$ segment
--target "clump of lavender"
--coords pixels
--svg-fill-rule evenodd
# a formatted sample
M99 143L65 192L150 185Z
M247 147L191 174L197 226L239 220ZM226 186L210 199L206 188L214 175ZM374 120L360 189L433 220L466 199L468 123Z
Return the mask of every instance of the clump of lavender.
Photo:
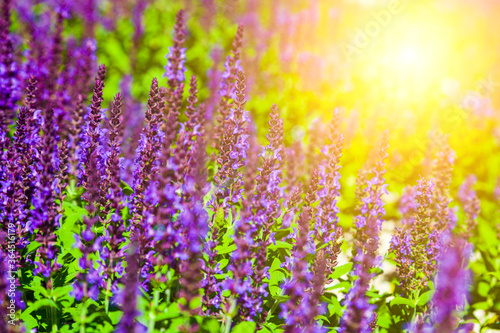
M177 14L175 19L174 36L174 46L169 48L169 53L164 57L168 59L163 77L167 77L168 81L169 90L172 94L176 89L185 79L184 74L186 70L185 65L185 58L186 60L185 52L186 50L183 46L185 38L184 11L180 10Z
M431 301L431 307L430 322L413 323L412 332L458 332L457 328L459 321L458 313L464 309L469 290L471 276L467 267L472 248L470 244L456 236L453 236L446 240L439 256L440 259L437 273L435 279L435 292Z
M87 116L87 121L84 142L81 142L79 153L80 172L79 176L81 185L85 188L88 184L87 179L90 175L88 162L90 154L98 149L100 141L102 135L101 124L102 113L101 109L104 84L104 81L99 80L102 76L104 65L101 65L100 70L101 73L96 80L89 112ZM93 170L95 171L100 173L100 170Z
M280 152L283 144L283 122L278 107L274 104L271 108L268 136L269 145L262 147L263 164L258 173L255 180L255 191L251 205L253 209L252 217L248 221L252 223L252 236L256 241L255 245L256 249L256 258L253 271L254 299L254 304L253 306L257 313L261 313L263 298L267 293L266 289L267 285L263 283L264 277L269 277L268 270L266 266L267 256L267 248L274 239L271 233L273 225L275 225L277 219L281 214L281 207L280 200L282 196L281 181L280 176L281 156ZM265 316L260 315L260 321L264 320Z
M21 87L20 68L15 58L13 43L12 37L10 33L11 21L10 16L11 4L11 0L5 0L1 2L0 11L0 71L0 132L7 132L7 128L11 123L14 117L16 104L21 98Z
M385 183L384 185L385 161L388 156L387 152L389 136L387 131L385 131L380 144L378 152L378 158L372 172L374 177L368 181L368 173L361 172L362 182L358 188L357 195L362 204L359 207L359 213L355 218L357 230L355 237L354 251L355 255L353 260L355 264L354 274L357 278L345 299L346 309L341 319L339 332L372 332L371 324L374 319L374 305L369 304L366 294L368 290L370 281L375 275L370 271L377 266L379 258L376 255L379 244L379 235L382 225L382 218L385 213L384 204L381 198L382 194L387 193Z
M223 138L221 135L224 131L227 119L230 114L233 100L236 96L238 76L238 72L243 70L240 64L240 49L242 44L243 34L243 26L239 25L233 42L231 55L227 57L224 66L225 69L222 75L219 89L220 101L217 108L216 125L213 132L215 147L220 150Z
M285 321L285 331L294 332L300 332L300 329L303 324L312 322L314 313L310 307L309 296L307 292L311 286L312 274L309 270L309 265L306 259L307 254L315 254L315 245L312 239L312 232L310 232L310 222L312 218L314 209L312 205L317 199L316 193L318 189L319 177L319 169L315 169L310 182L308 191L304 199L304 204L298 220L298 234L297 239L292 251L292 257L287 259L286 265L291 267L291 278L284 283L282 287L285 295L289 295L291 298L281 305L281 311L280 315Z
M86 204L85 208L87 211L88 215L83 217L83 223L80 235L75 235L76 241L76 247L82 252L82 256L78 262L80 270L76 277L71 294L78 300L90 298L96 301L99 295L99 287L102 283L101 268L96 269L94 266L94 260L92 256L97 253L100 249L102 238L95 233L99 218L98 205L100 197L100 193L99 186L100 176L97 170L97 160L96 151L90 153L87 163L89 178L87 178L87 185L82 197Z
M456 156L454 152L446 141L446 137L437 135L434 139L436 143L436 154L433 167L433 178L436 184L435 199L434 201L435 205L434 214L437 221L438 230L451 230L456 226L457 219L453 210L449 206L451 199L449 199L449 189L451 181L453 166Z
M311 283L311 290L309 298L309 305L311 313L308 316L309 321L304 326L305 330L308 330L312 332L326 332L328 329L320 327L315 321L315 318L319 315L323 315L326 311L326 307L324 303L321 303L320 297L323 295L325 282L326 282L328 260L325 257L325 249L319 249L316 254L312 269L313 277Z
M107 280L107 287L108 292L117 288L117 277L123 273L122 259L124 255L122 245L126 240L124 236L125 228L121 214L124 207L122 190L120 186L120 168L121 166L119 158L121 150L121 142L119 134L121 125L122 103L122 95L118 93L113 102L110 110L111 116L109 122L109 141L110 149L107 154L105 165L105 178L101 182L101 201L104 189L104 197L105 201L101 203L102 207L102 215L104 218L104 226L102 250L100 254L102 258L101 264L104 268L103 275L104 280Z
M134 192L133 201L132 226L133 238L137 240L141 256L141 267L147 263L142 274L146 278L147 272L151 270L150 264L148 260L151 254L150 251L152 246L151 241L154 235L152 225L153 207L156 204L149 199L155 196L155 185L153 182L158 172L158 158L163 136L163 132L159 128L162 120L161 111L164 106L164 102L160 94L157 78L152 81L145 118L146 124L141 135L141 140L137 151L136 166L134 173L134 183L133 188Z
M342 228L337 227L339 210L337 206L337 202L340 195L340 185L339 181L340 177L340 168L339 161L342 155L343 141L343 135L337 132L339 124L337 111L332 122L330 129L331 137L330 135L331 144L324 147L323 152L326 156L325 160L320 167L321 175L320 183L321 189L319 192L320 200L316 220L314 226L315 237L318 242L326 244L324 257L327 262L326 267L326 276L330 275L337 264L337 258L340 253L341 240L342 234Z
M194 75L191 77L189 95L187 100L188 104L186 108L185 114L188 119L185 123L181 124L181 129L178 134L177 142L177 146L172 159L168 163L174 163L173 170L174 182L180 182L184 179L185 175L188 170L190 161L194 150L193 146L197 137L201 136L201 132L203 132L201 121L201 117L197 108L196 105L198 101L197 96L198 93L196 77Z
M205 162L206 158L205 147L205 143L201 140L197 140L193 153L193 158L190 162L190 170L183 187L183 209L180 214L185 232L185 259L181 260L180 268L181 276L180 280L182 287L180 291L180 297L183 297L187 303L182 307L192 315L200 314L200 309L192 307L194 300L200 296L199 291L203 277L202 270L202 260L203 242L206 237L208 230L207 220L208 216L203 204L203 197L206 193L206 175Z
M210 203L215 213L221 206L225 209L235 204L242 198L243 176L241 169L245 164L248 146L246 130L246 123L250 121L247 115L248 112L244 110L245 101L245 77L241 70L238 74L236 99L235 100L235 108L231 110L231 114L228 116L221 143L219 154L217 161L219 166L215 179L216 187L215 194L211 200Z
M478 179L473 175L468 175L460 187L458 193L458 199L463 209L465 216L464 223L461 225L463 237L469 239L473 234L477 224L476 220L480 212L480 201L474 189L474 186Z
M160 93L166 102L163 108L163 116L165 120L163 131L165 134L163 145L165 150L163 154L166 163L173 164L169 166L170 169L178 167L174 163L170 162L170 156L173 152L175 156L183 150L180 146L171 150L171 146L175 143L179 125L179 116L182 103L185 79L184 74L186 70L185 65L185 49L183 46L185 39L185 34L184 11L180 10L177 14L175 19L174 34L174 45L169 50L171 51L165 56L168 60L163 77L167 77L168 85L167 89L161 89Z
M243 174L242 169L246 162L248 146L246 124L249 120L247 114L248 112L244 110L245 101L245 78L241 70L238 74L237 90L235 102L235 106L227 120L227 126L224 132L218 160L219 168L215 178L216 186L215 192L209 203L215 213L220 210L227 212L229 207L234 207L242 198L243 186ZM235 221L235 242L237 249L232 255L231 262L228 269L233 272L234 277L225 282L225 286L233 295L238 297L238 302L246 302L244 308L251 311L253 306L246 300L251 299L252 286L250 278L252 273L251 254L251 246L253 242L251 237L250 226L247 222L248 206L243 203L240 217ZM228 310L235 304L227 304ZM213 219L218 215L214 214ZM229 302L237 302L233 300Z
M139 292L139 273L140 269L139 264L139 254L135 252L136 246L132 245L127 256L127 265L125 279L125 285L123 291L120 293L123 312L123 315L118 324L116 332L125 333L134 333L145 332L146 328L135 320L139 314L137 310L137 296Z
M402 224L406 225L410 225L414 223L415 214L417 210L416 197L415 198L416 186L406 186L403 190L400 201L399 206L399 210L402 215Z
M29 229L33 234L37 229L35 240L43 245L37 249L37 256L40 260L35 263L36 267L34 271L35 274L42 273L42 275L48 278L54 270L58 269L57 259L53 264L52 260L57 258L56 256L57 248L55 247L56 241L55 231L60 227L60 217L56 204L57 182L56 176L58 173L60 163L58 153L57 142L59 138L57 135L57 126L55 122L53 109L48 109L45 114L43 121L43 133L38 150L42 152L39 163L36 169L35 191L32 200L33 208L30 213Z
M280 112L276 104L271 107L269 126L269 132L267 136L269 144L262 148L262 153L259 155L263 157L263 162L255 181L255 192L253 200L254 204L254 222L257 227L256 231L259 235L261 230L263 231L263 241L270 234L271 228L281 213L280 201L281 197L280 180L281 152L283 141L283 120L281 119Z
M395 260L397 264L397 272L402 290L409 296L413 291L420 290L426 286L430 278L434 275L440 244L438 234L434 227L431 218L431 212L434 195L434 182L421 179L415 188L414 195L410 200L414 202L415 211L408 221L412 221L402 226L402 228L396 228L396 234L392 237L390 252L395 253Z
M290 295L290 299L281 305L281 311L280 315L285 321L285 330L290 332L299 331L302 324L308 321L311 311L307 296L306 290L310 287L310 283L312 276L308 269L308 264L305 258L307 254L315 252L311 246L309 237L309 223L311 216L307 212L300 215L299 220L299 227L298 236L292 256L292 277L283 284L282 288L284 291L285 295Z
M229 291L231 295L226 304L226 323L230 324L231 316L233 316L234 308L238 308L237 313L240 318L248 321L252 319L257 313L258 308L254 306L253 287L252 283L253 267L252 262L253 256L252 249L254 245L254 241L251 230L250 217L251 213L247 199L243 199L243 204L244 208L240 211L240 215L236 220L234 224L234 242L236 246L236 250L231 253L231 259L227 269L232 273L232 277L226 280L223 285L224 289Z

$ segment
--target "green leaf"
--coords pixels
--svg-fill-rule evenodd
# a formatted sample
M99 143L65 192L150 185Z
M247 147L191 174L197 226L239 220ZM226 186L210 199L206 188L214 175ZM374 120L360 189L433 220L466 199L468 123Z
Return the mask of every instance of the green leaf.
M220 330L220 323L214 318L204 318L203 322L201 326L203 332L214 333L218 333Z
M58 306L57 305L53 300L46 298L39 300L30 305L23 313L30 314L35 311L43 307L49 307L54 308L59 310Z
M349 263L342 265L335 268L334 272L331 274L330 274L329 278L333 279L337 279L351 271L353 265L352 263Z
M108 311L108 316L110 319L113 325L116 325L122 317L123 313L122 311L110 311L109 313Z
M401 297L395 297L390 303L391 306L398 305L407 305L413 308L417 307L416 306L413 302L408 299Z
M428 291L421 294L417 302L418 307L419 306L422 306L426 304L431 300L434 293L433 289Z
M275 295L271 297L273 297L273 299L274 299L281 302L287 301L290 297L289 296Z
M26 311L25 310L22 314L21 312L20 318L26 327L27 330L30 331L34 328L36 328L38 324L38 322L31 314Z
M221 228L225 226L225 222L224 211L222 207L219 207L219 208L215 214L216 214L215 219L215 225L220 228Z
M233 333L246 333L255 332L256 324L255 322L245 321L243 322L241 322L234 327L231 331Z
M236 251L236 246L233 242L233 244L227 245L220 245L216 247L216 250L218 253L220 255L233 252L235 249Z
M343 288L342 292L347 293L350 288L351 288L351 284L347 281L343 281L327 288L326 291L331 290Z
M32 241L28 246L27 245L26 252L29 253L35 250L41 245L40 243L36 241Z
M338 301L336 297L332 297L334 298L328 299L328 309L330 314L332 315L339 314L339 316L342 312L342 307L339 301ZM327 298L323 296L322 299L323 301L323 298Z
M291 250L293 247L293 245L286 242L280 241L276 241L276 245L273 244L269 246L270 251L271 250L282 249Z
M490 307L490 303L486 301L482 301L484 302L478 302L473 304L472 307L477 310L477 309L482 310L488 310Z

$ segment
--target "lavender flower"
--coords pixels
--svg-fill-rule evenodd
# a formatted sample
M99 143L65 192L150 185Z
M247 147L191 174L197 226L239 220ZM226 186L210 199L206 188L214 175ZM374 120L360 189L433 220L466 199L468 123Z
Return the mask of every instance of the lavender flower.
M404 292L409 295L416 290L420 290L427 285L428 280L434 275L440 244L438 234L434 227L431 218L432 201L434 196L434 182L421 179L415 188L413 196L407 200L414 202L415 211L409 219L412 223L404 224L402 229L396 228L396 234L392 237L390 252L394 253L397 266L397 273L400 281L400 285Z
M293 250L291 262L292 270L292 277L283 284L282 288L285 295L289 295L291 298L281 305L281 311L280 315L285 321L285 332L302 332L301 328L304 323L309 323L312 311L309 300L310 295L305 291L311 286L312 275L308 269L308 264L305 258L307 254L314 254L314 248L311 244L311 240L309 236L309 224L311 217L309 210L305 210L299 217L299 234Z
M378 152L378 159L372 171L373 177L371 180L366 179L359 191L359 199L361 204L359 208L359 214L355 217L356 229L356 247L366 253L375 253L378 247L379 237L378 235L382 227L382 217L385 213L384 206L381 196L387 193L384 176L385 172L385 160L388 156L387 152L389 136L387 130L383 135Z
M215 178L216 189L208 204L212 209L214 213L210 225L212 232L210 237L205 247L205 251L209 257L209 261L205 263L204 270L207 273L218 271L218 268L213 259L216 255L215 247L217 243L218 226L214 225L215 219L219 212L226 213L228 209L240 201L242 197L243 184L241 168L244 166L248 147L246 128L246 122L248 122L247 112L243 108L246 102L245 97L245 78L243 73L239 71L238 76L236 106L232 111L229 117L227 126L223 135L223 143L218 161L219 168ZM239 253L234 255L235 265L238 263L245 263L245 268L238 267L238 272L246 272L248 264L246 255L248 250L245 240L248 241L248 229L243 220L246 215L240 217L240 221L236 226L236 236L241 235L239 243L242 247ZM207 274L201 284L206 288L205 295L209 295L220 288L216 280ZM225 286L234 293L245 292L240 287L239 277L235 277L234 284L230 282ZM220 302L220 296L216 296L214 300L203 299L204 304L206 311L210 311L211 306L218 307ZM250 285L251 289L251 282L245 282L245 285ZM237 230L240 226L241 233Z
M469 290L470 282L471 281L470 272L467 268L472 249L472 245L456 236L452 236L446 240L439 256L440 260L437 274L435 278L435 287L436 289L431 301L431 307L430 322L419 322L413 323L410 332L423 332L427 333L442 332L467 332L470 325L466 325L461 328L457 328L459 320L458 313L464 309Z
M451 230L455 227L457 220L456 216L449 206L451 201L449 198L449 189L451 181L453 167L454 161L456 157L454 152L448 144L444 136L436 136L435 140L437 151L434 163L433 178L436 182L435 201L435 217L438 222L438 228L441 230Z
M321 179L320 184L322 187L319 192L320 198L320 202L314 228L316 239L321 243L326 244L324 257L327 262L326 267L326 276L330 275L337 264L337 258L340 253L341 240L342 234L342 228L337 227L339 210L337 206L337 202L340 195L340 185L339 181L340 177L339 169L340 171L339 161L342 155L343 141L343 135L338 132L338 113L337 111L330 127L331 138L330 136L331 144L323 148L323 153L327 156L321 167Z
M104 225L104 231L101 255L102 259L100 263L103 267L104 279L108 281L107 290L116 290L117 277L123 273L123 268L122 264L124 253L121 245L126 241L124 235L125 227L122 219L121 212L124 207L122 190L120 186L120 139L119 135L121 124L120 120L122 112L122 97L119 92L115 98L111 108L111 117L109 121L110 134L109 132L110 148L107 157L105 167L105 178L101 182L101 200L102 210L101 215L105 218ZM102 198L103 191L106 195Z
M225 208L238 202L241 198L243 182L241 169L245 164L248 146L246 130L246 124L249 120L247 113L243 108L246 102L245 97L245 78L243 72L238 72L237 93L235 103L236 107L231 110L231 114L228 118L226 127L223 136L218 159L219 168L215 177L216 187L215 193L210 202L214 212L221 207Z
M231 309L236 303L238 316L244 320L251 320L256 314L259 309L254 305L252 279L253 272L252 261L253 256L252 249L254 242L249 221L251 213L249 204L243 203L243 208L240 213L234 224L234 242L236 246L236 250L231 253L231 259L227 269L232 273L232 278L228 278L224 283L224 289L229 290L231 297L226 305L226 313L232 313Z
M354 261L355 265L354 274L357 278L347 296L345 301L346 309L341 319L339 332L372 332L371 325L374 319L374 306L368 303L368 297L365 295L368 290L370 281L374 275L370 273L371 269L377 266L379 259L376 255L379 243L379 234L382 224L382 217L385 213L383 206L385 206L381 199L382 194L386 193L386 185L384 184L385 164L385 160L388 156L387 152L389 136L387 130L383 135L378 152L378 159L372 171L374 176L371 180L367 180L368 173L360 172L362 183L358 184L357 196L361 203L359 207L359 213L355 218L357 230L355 237Z
M472 236L477 224L476 220L479 214L480 210L480 201L473 187L477 181L477 178L473 175L469 175L460 187L458 193L458 199L462 207L465 214L465 222L462 226L462 231L464 238L468 238L472 237Z
M101 270L94 267L94 261L91 256L99 251L102 240L102 237L95 235L95 227L99 221L98 208L98 204L100 196L99 186L100 176L97 170L97 161L96 150L90 153L87 164L89 176L87 186L82 198L86 203L86 208L88 215L83 217L83 225L80 234L75 236L76 242L76 246L82 252L82 256L78 261L80 271L75 278L72 291L70 294L78 300L90 298L96 301L99 295L99 287L102 283Z
M370 269L376 265L375 258L372 253L366 253L359 251L355 258L355 268L352 274L357 277L348 293L344 302L346 306L346 309L341 319L339 332L343 333L347 332L352 333L358 332L363 333L369 333L373 331L371 325L374 315L375 305L369 303L369 298L365 295L369 287L369 282L375 275L370 273Z
M87 179L89 176L89 170L88 160L90 154L98 149L101 136L102 136L101 127L101 122L102 114L101 107L103 99L102 98L104 83L97 78L88 115L85 136L85 142L81 142L81 147L79 152L80 156L79 160L80 166L80 182L84 187L87 186ZM103 64L100 68L105 68ZM101 73L102 69L100 69Z
M407 186L403 189L403 193L400 200L400 204L399 209L402 215L402 224L406 225L406 224L410 225L414 223L415 214L417 210L416 195L415 197L416 187L414 186Z
M450 242L440 255L440 263L435 283L436 291L431 301L433 310L431 317L431 321L438 332L448 332L455 328L457 320L454 314L457 310L463 309L468 292L470 281L470 273L466 268L470 256L471 248L469 244L455 237Z
M223 138L219 133L224 133L226 122L230 114L232 103L231 99L234 99L236 96L238 76L238 72L242 71L242 67L240 65L240 51L243 35L243 26L239 24L233 43L232 50L232 54L228 56L224 64L225 70L222 75L222 79L220 83L219 93L221 98L217 108L218 110L216 117L216 124L213 130L215 147L220 151Z
M308 316L308 322L306 322L303 328L312 332L327 332L326 328L319 327L315 321L315 318L319 315L323 315L326 311L326 307L324 303L321 303L320 297L323 295L325 282L325 276L327 276L327 261L325 257L325 251L321 249L317 251L315 259L312 267L313 277L311 283L311 293L309 297L309 305L311 312Z
M71 164L71 174L75 175L76 170L75 169L78 162L78 155L77 153L83 128L84 128L85 118L84 99L80 93L77 97L77 101L71 116L71 123L69 131L70 158Z
M280 200L282 196L280 185L281 181L280 176L280 169L281 159L280 152L283 141L283 124L278 107L274 104L271 108L268 138L270 144L262 148L263 163L256 178L255 192L251 202L253 211L253 215L248 222L252 224L252 237L257 241L255 245L257 254L254 266L253 275L253 281L254 289L253 293L254 303L253 308L260 314L264 297L268 294L266 290L267 285L263 283L264 277L269 277L268 270L266 266L267 256L267 248L274 239L271 233L271 228L275 224L277 219L281 214L281 209ZM261 324L265 317L261 315L259 319Z
M153 212L152 208L156 203L156 184L153 182L158 172L158 155L161 145L163 133L159 128L161 121L161 111L164 106L164 102L161 98L157 79L154 78L151 86L145 118L146 124L141 135L141 140L137 152L137 157L135 162L136 168L134 172L132 226L133 237L138 243L141 259L142 274L144 278L151 269L149 260L152 255L152 241L154 232L152 228L153 222Z
M185 37L184 12L185 11L181 10L177 13L175 20L176 21L174 29L174 43L173 47L169 48L169 53L165 56L168 60L163 77L168 79L169 90L172 94L181 83L185 80L184 74L186 70L185 65L185 60L186 58L185 53L186 49L183 46Z
M12 38L9 31L11 24L10 16L11 2L10 0L2 0L0 10L1 10L0 29L0 112L0 132L7 132L7 126L10 125L13 119L14 115L15 104L21 99L20 69L18 63L16 62Z
M197 96L198 91L196 77L192 76L190 84L190 95L188 98L188 105L185 114L188 118L186 122L181 125L181 129L179 132L177 140L177 146L172 160L171 161L174 165L172 172L173 177L172 181L179 182L183 180L189 166L189 161L191 160L193 152L193 146L197 137L202 135L199 131L202 131L201 126L200 119L196 105L198 101Z
M203 201L203 197L206 193L206 177L205 162L206 158L205 147L205 143L201 140L197 140L193 153L193 158L190 164L190 171L185 180L183 188L183 209L180 214L179 218L182 222L185 235L185 256L187 259L181 261L180 267L182 288L179 295L184 298L186 302L184 309L188 311L192 315L200 313L200 309L191 307L194 299L200 296L199 291L203 277L201 269L202 265L203 241L206 237L208 230L207 219L208 221L208 215L204 208Z
M115 332L126 333L142 333L146 331L146 328L141 324L136 322L136 318L139 314L137 310L137 298L139 290L139 255L135 250L135 246L132 246L127 257L127 267L126 272L125 287L121 295L121 301L124 313L118 324L117 331Z
M291 267L291 279L286 281L282 287L285 294L290 296L289 300L281 305L281 312L280 316L285 319L285 332L301 332L301 326L305 323L311 323L316 312L310 306L310 299L311 295L307 292L311 286L313 275L308 269L309 265L306 259L307 254L314 254L316 249L312 237L312 232L310 232L310 222L312 218L314 210L312 206L317 199L317 192L319 185L319 168L314 170L308 190L304 198L304 204L298 220L298 233L297 240L292 250L292 257L287 259L282 265Z
M202 271L204 275L200 285L204 291L202 298L202 307L204 315L211 315L219 312L220 306L222 302L221 296L222 290L222 286L215 276L223 273L220 267L220 263L216 261L217 253L216 247L219 245L218 236L219 238L219 228L215 225L210 226L211 231L205 243L203 252L209 258L202 263Z
M60 138L56 135L58 129L54 117L54 113L52 109L48 109L43 120L43 136L38 149L42 152L36 174L36 189L32 200L33 208L30 214L29 229L33 234L37 230L35 240L43 245L37 249L36 257L40 260L35 263L36 267L33 274L41 273L47 278L56 270L60 267L56 260L52 261L53 259L57 259L56 254L58 250L55 246L56 240L55 232L60 226L60 216L57 209L56 202L56 198L58 179L56 178L60 165L58 154L57 142Z

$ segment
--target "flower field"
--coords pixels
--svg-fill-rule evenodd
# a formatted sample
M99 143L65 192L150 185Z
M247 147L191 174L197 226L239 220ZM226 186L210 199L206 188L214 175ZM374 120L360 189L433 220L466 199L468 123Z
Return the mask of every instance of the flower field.
M500 109L499 86L500 38L496 32L500 6L494 0L386 0L275 0L0 0L0 332L197 332L218 333L277 332L406 332L411 333L500 332Z

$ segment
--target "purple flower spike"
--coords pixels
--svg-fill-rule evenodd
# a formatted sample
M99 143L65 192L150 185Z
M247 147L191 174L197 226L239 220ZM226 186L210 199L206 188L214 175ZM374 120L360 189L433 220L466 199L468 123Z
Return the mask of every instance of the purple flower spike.
M456 156L454 152L449 145L445 136L436 135L435 139L436 145L436 153L433 172L433 178L436 184L435 199L435 217L438 222L438 228L441 230L451 230L456 226L457 219L454 213L449 206L451 199L449 199L449 189L451 181L453 166Z
M43 120L43 135L40 142L39 151L43 152L40 157L39 164L36 169L35 190L32 201L33 207L29 223L29 229L33 234L37 229L35 240L44 245L38 248L36 256L40 258L35 274L40 272L46 276L50 276L51 272L57 270L59 265L51 262L51 258L47 257L51 253L55 253L59 250L54 246L56 242L56 238L55 231L60 228L58 211L56 203L57 184L56 177L58 173L60 163L59 160L57 142L59 138L57 135L57 126L54 117L54 113L52 109L48 109Z
M119 156L121 151L120 147L121 141L119 135L121 126L122 102L122 96L119 92L114 99L110 112L111 116L109 123L110 132L109 135L109 141L110 149L107 155L105 166L105 178L101 182L101 206L102 204L101 216L105 218L104 224L103 251L107 252L100 264L102 265L105 279L111 279L107 282L114 286L117 278L122 272L122 268L121 264L124 256L122 245L126 240L124 236L125 228L122 218L121 213L124 207L120 176L120 163Z
M100 196L99 183L101 178L97 170L97 159L96 152L93 150L88 159L88 170L89 176L86 190L81 197L86 203L85 208L89 214L83 217L83 223L80 235L76 235L76 243L78 248L83 254L79 261L80 272L76 276L71 294L78 300L90 298L96 300L98 296L98 292L96 292L96 288L102 284L102 272L101 268L95 268L93 259L89 256L101 250L102 237L95 235L94 229L99 221L99 212L98 207Z
M458 193L458 199L462 207L465 214L465 223L461 224L462 232L464 238L470 238L473 234L477 224L476 220L480 212L480 201L473 187L477 181L477 178L473 175L469 175L464 182L460 187Z
M174 29L174 43L173 47L169 48L169 54L165 55L168 60L163 77L167 77L169 87L171 92L174 92L181 82L182 83L185 79L184 74L186 70L185 65L185 60L186 58L185 53L186 49L183 47L185 36L184 11L180 10L177 14L175 20L176 21Z
M10 33L11 21L10 15L11 5L11 0L5 0L1 2L0 13L0 88L0 133L7 131L7 126L11 124L15 115L15 105L21 98L21 87L20 68L18 63L16 62L12 37Z
M99 80L102 76L104 65L102 65L99 70L100 75L98 75L95 85L90 108L87 118L86 130L84 140L81 144L80 151L79 150L80 157L79 161L80 165L80 184L82 184L84 188L88 186L87 179L90 175L88 169L89 169L88 160L90 154L98 149L102 134L101 123L102 114L101 107L103 99L103 95L104 81Z
M116 332L123 333L141 333L146 332L146 327L136 321L136 317L140 314L137 310L137 297L139 293L139 254L135 251L137 247L133 245L129 250L130 251L127 257L127 265L125 277L125 286L120 296L122 305L123 315L118 324Z
M390 252L394 253L397 266L397 273L400 281L400 285L406 295L410 295L413 291L422 289L434 274L440 245L438 233L435 229L431 219L431 211L434 194L434 182L423 180L418 181L418 186L412 188L412 198L405 198L409 201L413 202L412 207L413 213L408 218L402 228L396 228L396 234L392 237Z
M410 332L415 333L423 332L427 333L450 332L467 332L471 331L471 324L464 324L457 328L459 321L459 312L464 310L465 304L468 297L471 280L471 272L467 268L472 250L472 245L457 236L451 236L446 241L439 256L440 260L438 270L435 279L435 292L431 301L431 309L430 320L427 322L419 320L411 324Z
M154 78L152 82L145 117L146 123L142 133L141 138L137 152L134 175L132 210L132 229L133 237L138 243L141 261L141 267L149 267L148 258L146 254L153 250L153 246L152 241L154 236L153 225L154 220L153 213L153 208L157 202L156 183L154 182L158 173L159 164L158 159L163 137L163 133L159 128L162 120L161 113L164 107L164 102L160 94L157 78Z
M345 301L346 309L341 319L339 332L371 332L375 318L374 305L369 304L366 294L368 290L370 281L374 276L369 272L378 265L380 258L376 256L379 244L379 233L382 227L383 217L385 213L384 206L381 196L387 192L384 178L389 137L389 132L385 131L378 149L377 160L371 172L365 171L360 172L356 194L361 203L358 207L359 213L355 218L357 230L355 236L354 261L355 267L353 275L357 277ZM373 178L369 179L371 173Z
M340 196L340 167L339 162L342 155L343 143L343 135L338 132L339 123L338 116L338 111L336 111L330 128L331 138L330 136L331 144L324 147L325 159L321 166L321 177L320 184L322 187L320 191L320 202L318 208L317 217L314 226L316 240L322 243L327 244L325 250L324 257L327 262L326 269L326 276L328 276L333 272L334 268L337 264L337 258L340 253L340 247L342 243L342 228L337 227L339 210L337 207L337 202Z
M241 169L246 163L248 144L248 136L246 133L246 124L249 120L247 113L243 108L246 102L245 97L245 77L242 71L238 72L237 95L235 102L235 107L228 118L224 132L218 159L219 168L215 177L216 189L215 194L210 201L213 211L217 211L222 206L225 210L229 206L241 199L243 187L243 175Z
M222 76L219 89L219 94L221 98L217 108L218 110L216 117L216 125L213 132L215 147L220 151L223 138L224 137L220 134L224 132L226 121L230 114L233 101L232 101L236 96L236 88L238 77L238 72L243 70L240 64L240 49L242 44L243 34L243 26L239 24L232 46L232 54L229 56L224 64L225 70Z

